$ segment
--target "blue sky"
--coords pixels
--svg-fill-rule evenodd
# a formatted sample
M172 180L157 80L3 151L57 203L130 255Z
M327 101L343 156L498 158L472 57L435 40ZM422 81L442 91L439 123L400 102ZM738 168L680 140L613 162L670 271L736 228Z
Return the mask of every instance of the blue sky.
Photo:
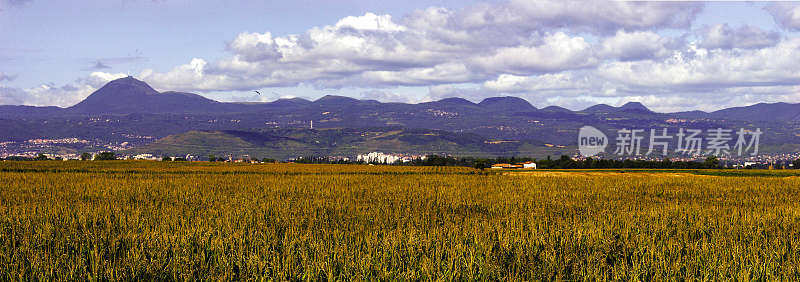
M541 1L331 1L177 1L173 0L79 1L0 0L0 104L17 104L71 106L109 80L129 74L146 81L159 90L189 91L222 101L268 101L283 97L302 97L313 99L329 94L388 101L419 102L457 96L476 101L493 96L519 96L539 107L557 105L578 109L600 102L616 105L637 100L659 111L700 109L711 110L760 102L800 102L800 65L788 62L800 60L800 41L794 32L800 28L800 8L792 3L744 2L692 2L688 3ZM256 96L251 90L259 90L266 95Z

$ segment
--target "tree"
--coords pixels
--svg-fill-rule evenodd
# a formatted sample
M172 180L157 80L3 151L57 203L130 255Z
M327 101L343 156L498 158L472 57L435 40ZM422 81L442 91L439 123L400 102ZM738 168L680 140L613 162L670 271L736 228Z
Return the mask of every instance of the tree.
M209 161L212 162L216 162L217 160L216 156L212 154L209 154L208 157Z
M35 159L34 157L34 160L39 161L50 160L47 156L42 153L39 153Z
M715 156L711 156L707 158L706 159L704 162L704 166L707 168L715 168L719 167L719 161Z
M800 159L797 159L792 162L794 170L795 169L800 169Z
M483 159L479 159L475 160L473 167L477 169L481 169L481 170L492 167L491 166L491 164L489 160Z
M172 161L172 158L168 156L164 156L163 158L162 156L162 161Z
M85 152L80 155L80 159L83 161L87 161L92 160L92 155L89 153Z
M102 152L98 154L97 154L94 159L97 160L115 160L117 159L116 155L112 152Z

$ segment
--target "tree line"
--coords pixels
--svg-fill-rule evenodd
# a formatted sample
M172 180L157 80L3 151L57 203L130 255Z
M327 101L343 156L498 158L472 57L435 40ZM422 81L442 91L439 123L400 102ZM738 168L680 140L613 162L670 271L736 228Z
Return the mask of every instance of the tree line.
M536 163L538 169L605 169L628 168L655 169L702 169L721 168L719 160L715 157L710 157L701 162L693 161L673 161L666 159L657 161L639 160L588 159L576 160L564 155L557 159L553 159L549 156L545 159L538 160L534 158L522 157L512 157L482 158L429 155L422 158L415 158L407 162L397 161L393 163L379 162L371 162L371 164L415 166L463 166L481 169L489 168L493 165L503 163L514 164L532 161ZM367 162L336 159L325 157L301 157L294 161L298 163L321 164L367 164Z
M417 166L462 166L483 169L489 168L493 165L503 163L514 164L532 161L536 163L538 169L621 169L626 168L637 169L705 169L722 168L719 161L716 157L709 157L702 161L673 161L669 159L657 160L631 160L597 159L589 158L576 160L564 155L557 159L553 159L549 156L545 159L538 160L534 158L522 157L477 158L473 157L460 157L433 155L428 155L423 158L415 158L409 161L398 161L393 163L356 161L339 158L310 156L296 158L291 162L309 164L371 164ZM95 160L114 160L119 159L114 152L103 152L96 154L82 153L80 159L84 161ZM0 160L17 161L30 161L61 160L61 157L51 158L41 153L36 157L9 156ZM278 163L278 160L270 158L254 159L266 163ZM209 155L209 161L216 161L221 162L228 160L224 158ZM187 161L183 158L176 158L164 157L161 161ZM796 169L800 168L800 159L792 161L792 167Z

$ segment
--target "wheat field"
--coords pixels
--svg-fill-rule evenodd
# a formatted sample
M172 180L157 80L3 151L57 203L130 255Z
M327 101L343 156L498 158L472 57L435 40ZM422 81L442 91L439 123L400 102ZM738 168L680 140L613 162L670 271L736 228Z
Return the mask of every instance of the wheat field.
M800 279L800 177L789 175L700 175L690 172L541 171L520 173L484 172L468 168L276 164L262 165L117 161L103 162L0 162L0 280L195 280L271 279L278 280L456 280L715 279Z

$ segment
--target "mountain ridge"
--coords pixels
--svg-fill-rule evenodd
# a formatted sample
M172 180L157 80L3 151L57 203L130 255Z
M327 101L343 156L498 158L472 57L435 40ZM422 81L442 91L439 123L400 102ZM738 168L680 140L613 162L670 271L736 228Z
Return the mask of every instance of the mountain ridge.
M0 105L0 118L70 115L123 114L164 114L179 113L202 114L256 113L265 111L314 109L343 110L359 108L372 108L390 111L408 111L412 109L434 108L449 111L494 113L498 112L517 113L567 114L620 115L667 115L679 118L703 118L735 120L784 121L800 120L800 104L784 103L759 103L747 106L727 108L711 112L697 111L690 111L667 113L654 112L639 102L629 102L617 107L604 104L599 104L575 111L554 105L539 109L530 104L527 100L517 97L488 97L477 103L462 98L454 97L424 103L386 103L374 100L362 100L345 96L327 95L313 101L300 98L279 99L271 102L239 103L219 102L197 94L173 91L158 92L143 81L129 76L111 81L77 104L66 108Z

